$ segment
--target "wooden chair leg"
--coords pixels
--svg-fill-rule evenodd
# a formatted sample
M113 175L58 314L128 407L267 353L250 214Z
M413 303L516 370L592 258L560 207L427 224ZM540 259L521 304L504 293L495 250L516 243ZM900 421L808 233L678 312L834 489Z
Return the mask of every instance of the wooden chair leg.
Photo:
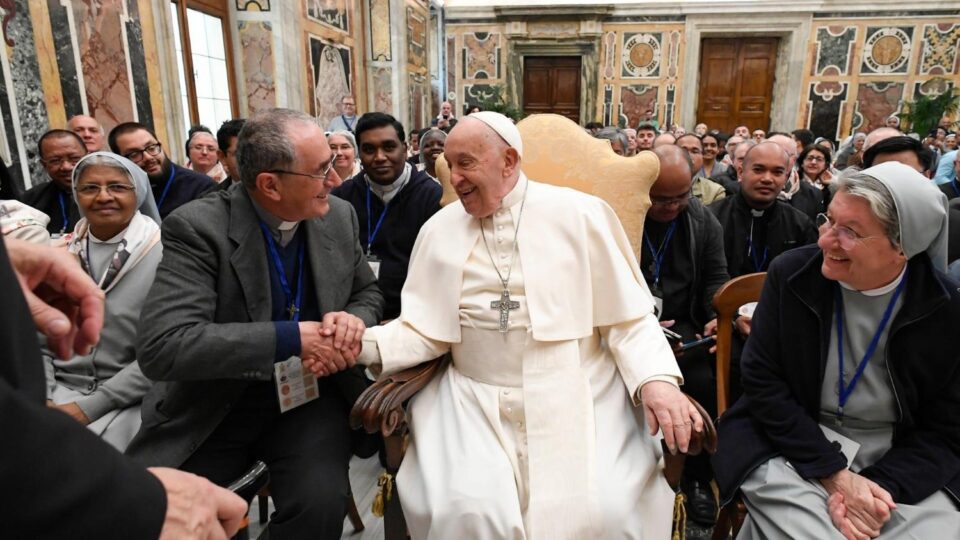
M364 531L365 527L358 510L352 491L349 496L348 515L349 519L353 527L355 532L359 532Z

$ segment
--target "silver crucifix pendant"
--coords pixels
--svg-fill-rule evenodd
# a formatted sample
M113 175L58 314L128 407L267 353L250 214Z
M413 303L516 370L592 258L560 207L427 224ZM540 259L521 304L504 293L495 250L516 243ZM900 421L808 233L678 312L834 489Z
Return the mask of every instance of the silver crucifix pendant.
M518 301L512 301L510 298L510 294L508 289L504 289L501 294L500 300L494 301L491 302L491 309L499 310L499 333L505 333L508 331L509 321L509 311L519 309L520 306Z

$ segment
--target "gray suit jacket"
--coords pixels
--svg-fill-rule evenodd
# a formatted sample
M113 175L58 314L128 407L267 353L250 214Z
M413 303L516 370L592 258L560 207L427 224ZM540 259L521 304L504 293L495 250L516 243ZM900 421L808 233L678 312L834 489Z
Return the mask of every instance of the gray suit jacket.
M142 401L142 428L126 452L149 466L180 466L218 426L251 381L272 380L276 337L271 315L268 257L252 201L241 184L182 206L165 219L162 226L163 257L141 315L137 352L143 372L157 383ZM357 216L350 204L330 196L328 215L304 222L310 268L321 313L346 310L373 327L380 319L384 300L358 240ZM357 372L348 371L334 376L346 400L355 399L364 386Z

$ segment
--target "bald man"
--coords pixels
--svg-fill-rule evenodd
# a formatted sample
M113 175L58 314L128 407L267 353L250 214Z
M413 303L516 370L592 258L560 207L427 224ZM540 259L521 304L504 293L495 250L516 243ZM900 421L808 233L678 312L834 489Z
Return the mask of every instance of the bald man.
M879 127L867 134L867 136L863 146L863 151L866 152L870 147L883 140L904 135L899 129L892 127Z
M75 115L67 122L67 129L79 135L83 141L88 153L89 152L101 151L106 149L106 141L104 129L100 123L95 119L86 115Z
M653 148L655 148L666 145L674 145L676 142L676 137L672 133L666 132L655 137L653 141Z
M679 146L662 146L653 150L660 160L660 173L650 192L651 206L646 215L640 260L642 273L654 296L662 300L661 323L683 336L685 342L694 342L700 336L714 335L716 328L716 317L711 302L718 288L729 279L723 247L723 231L715 216L695 197L691 196L691 179L695 166L685 151ZM683 489L688 498L688 513L692 519L706 526L714 524L717 504L710 487L712 472L707 454L688 457L684 468ZM677 359L684 378L684 391L706 405L712 417L716 415L715 407L716 399L712 367L714 360L707 345L688 350Z
M674 497L661 476L655 450L660 442L649 435L664 426L664 439L671 448L687 446L691 430L702 426L677 386L681 373L654 314L654 306L620 222L609 206L596 197L530 180L520 171L524 144L514 123L496 112L477 112L462 119L450 133L443 151L459 201L445 207L423 226L411 258L400 317L386 325L368 329L363 337L362 364L381 364L384 373L392 373L451 352L452 362L410 401L411 443L400 468L397 483L412 538L668 538ZM646 414L635 414L633 408L642 406Z
M830 192L802 179L797 163L797 143L792 137L781 134L771 135L767 140L780 146L787 154L789 158L789 175L779 197L798 210L802 212L814 223L818 214L825 212L830 200Z

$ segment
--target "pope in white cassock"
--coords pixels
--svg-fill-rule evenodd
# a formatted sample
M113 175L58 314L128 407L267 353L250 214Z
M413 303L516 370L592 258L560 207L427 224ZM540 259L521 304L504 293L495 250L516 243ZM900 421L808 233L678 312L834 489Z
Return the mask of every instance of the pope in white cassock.
M460 203L449 204L424 225L414 246L399 319L365 331L360 363L379 364L389 374L452 352L452 363L411 400L409 424L412 438L396 480L412 538L554 539L613 538L669 538L674 497L660 471L658 430L670 448L685 451L692 431L703 429L701 417L678 389L681 373L652 311L654 307L625 234L611 207L593 196L528 180L521 171L522 144L519 131L505 116L485 111L462 119L447 138L444 153Z

